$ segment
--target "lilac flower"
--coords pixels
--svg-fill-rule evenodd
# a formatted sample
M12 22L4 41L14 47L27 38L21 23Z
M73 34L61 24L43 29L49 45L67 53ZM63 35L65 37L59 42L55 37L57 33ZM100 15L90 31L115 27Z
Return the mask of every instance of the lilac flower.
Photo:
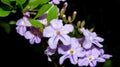
M32 26L31 25L27 17L22 17L24 18L19 19L16 24L18 26L16 27L17 33L18 33L23 36L26 31L26 27Z
M73 26L70 24L66 24L63 26L62 20L54 19L49 23L52 25L45 27L45 29L43 31L43 36L46 37L50 37L50 39L48 41L49 46L51 49L55 49L57 46L58 41L61 40L64 45L69 45L70 43L70 37L67 35L68 33L73 31Z
M60 1L64 2L65 1L67 0L53 0L50 2L53 4L60 4Z
M47 54L48 60L49 61L51 62L52 61L50 57L51 56L55 53L56 49L52 49L49 47L48 46L46 50L45 51L46 56Z
M104 54L104 50L102 49L100 49L101 54L100 57L101 59L102 57L105 61L105 59L110 59L108 58L112 57L112 55L106 54Z
M90 47L94 44L98 46L98 47L102 47L104 46L99 43L100 41L101 43L104 39L100 37L99 38L95 32L91 33L90 30L89 32L87 28L86 30L83 28L79 29L82 31L84 36L85 36L85 39L83 43L83 47L87 49L92 48Z
M42 33L39 31L40 30L33 27L31 27L29 32L28 30L24 35L25 38L28 39L29 39L30 44L34 44L34 41L36 43L40 43L41 41Z
M68 50L68 47L66 51L66 47L67 47L69 46L60 45L63 47L59 47L58 52L59 54L63 54L62 58L61 56L59 62L61 64L63 64L64 60L68 58L70 59L71 63L75 65L75 63L76 65L78 61L78 57L82 57L86 54L85 53L81 47L81 46L76 38L71 38L70 46L71 46Z
M78 63L79 66L89 66L90 64L91 67L95 67L97 65L97 61L105 61L103 59L99 58L100 52L98 49L94 48L88 51L86 51L86 57L82 58L79 58Z

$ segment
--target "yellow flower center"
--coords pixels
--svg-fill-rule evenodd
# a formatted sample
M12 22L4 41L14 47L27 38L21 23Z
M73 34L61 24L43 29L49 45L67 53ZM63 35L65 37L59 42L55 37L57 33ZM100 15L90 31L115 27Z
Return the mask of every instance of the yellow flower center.
M74 54L74 50L69 50L69 54Z
M59 35L60 35L60 31L57 31L56 34Z
M90 61L92 61L94 58L95 57L91 56L87 59Z

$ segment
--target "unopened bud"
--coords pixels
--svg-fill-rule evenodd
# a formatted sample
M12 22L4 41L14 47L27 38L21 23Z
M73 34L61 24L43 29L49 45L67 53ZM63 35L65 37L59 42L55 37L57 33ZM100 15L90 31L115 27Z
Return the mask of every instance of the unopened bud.
M68 16L68 22L71 23L72 21L72 20L71 16Z
M81 28L85 26L85 20L83 20L81 24Z
M77 28L79 28L81 24L81 21L78 21L77 24Z
M62 17L64 22L67 23L69 21L66 19L66 15L62 15L64 16Z
M65 12L65 9L62 8L60 12L60 15L62 18Z
M74 11L72 17L72 21L74 21L76 17L77 13L78 12Z
M94 30L94 28L89 29L90 32L93 32Z

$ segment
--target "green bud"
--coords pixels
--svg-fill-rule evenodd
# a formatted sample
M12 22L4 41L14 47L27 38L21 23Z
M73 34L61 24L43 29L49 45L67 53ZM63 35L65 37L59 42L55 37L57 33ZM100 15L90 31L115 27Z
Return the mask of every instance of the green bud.
M62 18L65 23L68 23L68 20L66 19L66 15L62 15L64 16Z
M85 20L83 20L81 24L81 28L85 26Z
M72 17L72 21L74 21L76 17L77 13L78 12L74 11Z
M94 30L94 28L89 29L90 32L93 32Z
M77 28L79 28L81 24L81 21L78 21L77 24Z
M71 16L68 16L68 22L71 23L72 23L72 19Z

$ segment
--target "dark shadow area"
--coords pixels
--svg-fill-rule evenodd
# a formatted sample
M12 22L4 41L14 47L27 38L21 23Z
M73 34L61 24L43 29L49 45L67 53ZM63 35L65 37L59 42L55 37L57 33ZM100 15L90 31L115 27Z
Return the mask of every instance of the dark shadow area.
M119 26L120 20L119 21L120 15L120 1L116 0L107 2L103 1L97 1L91 2L93 1L74 0L69 0L68 3L69 6L68 6L66 14L68 15L72 15L72 13L74 10L78 12L76 19L74 22L76 24L77 21L80 20L85 20L86 22L85 28L90 28L95 27L95 30L94 30L98 35L99 36L103 37L105 40L102 44L104 45L105 53L107 53L113 55L112 59L111 57L113 67L120 67L120 46L119 42L120 30L120 24ZM0 27L0 48L1 50L0 55L2 60L0 60L4 66L8 65L9 66L17 66L15 67L22 66L27 66L42 67L40 66L49 67L54 67L53 64L53 63L48 62L47 57L41 50L38 50L38 52L33 48L38 46L36 45L38 44L30 45L28 40L21 36L17 33L16 32L15 27L17 26L12 25L11 28L11 33L9 34L6 33L3 28ZM8 17L5 19L4 20L8 21L11 19L17 20L19 18L23 16L18 13L17 13L14 15L13 13L13 17ZM70 64L68 60L64 63L66 66L67 67L77 67ZM102 63L97 66L100 67L104 64ZM3 19L4 18L0 18L1 19ZM58 62L57 60L56 62Z

